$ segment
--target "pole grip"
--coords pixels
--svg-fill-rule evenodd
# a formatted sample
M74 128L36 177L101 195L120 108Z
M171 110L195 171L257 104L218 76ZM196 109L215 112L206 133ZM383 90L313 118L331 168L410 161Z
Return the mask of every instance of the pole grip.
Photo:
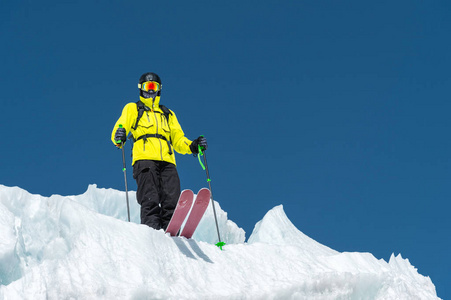
M121 148L123 143L121 140L117 141L118 140L114 141L117 143L115 144L121 144ZM123 128L122 124L119 124L119 128Z

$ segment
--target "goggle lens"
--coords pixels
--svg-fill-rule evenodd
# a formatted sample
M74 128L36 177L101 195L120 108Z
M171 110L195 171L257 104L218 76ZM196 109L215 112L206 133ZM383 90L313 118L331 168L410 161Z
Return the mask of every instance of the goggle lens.
M147 91L152 91L157 92L161 89L161 85L157 82L153 81L148 81L150 82L146 82L142 83L140 88L144 91L149 92Z

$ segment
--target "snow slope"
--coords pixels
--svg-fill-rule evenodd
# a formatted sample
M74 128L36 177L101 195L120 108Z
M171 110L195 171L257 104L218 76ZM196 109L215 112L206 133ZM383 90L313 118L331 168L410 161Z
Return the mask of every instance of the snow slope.
M134 192L129 192L132 222L126 222L125 193L109 189L100 189L92 184L83 195L65 197L57 195L46 197L31 194L17 187L0 186L0 299L228 299L438 299L431 278L420 275L407 259L392 255L389 262L377 259L369 253L340 253L316 242L295 228L285 214L281 205L269 211L257 225L246 244L243 230L227 218L227 214L215 203L222 238L227 244L222 251L213 245L217 240L212 210L210 206L192 240L174 238L139 224L139 211Z

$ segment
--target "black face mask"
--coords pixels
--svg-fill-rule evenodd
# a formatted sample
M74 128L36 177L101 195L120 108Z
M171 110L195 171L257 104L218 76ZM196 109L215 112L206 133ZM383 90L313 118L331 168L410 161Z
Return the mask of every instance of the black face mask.
M156 97L158 93L157 92L151 91L147 92L140 90L140 93L141 97L146 98L154 98Z

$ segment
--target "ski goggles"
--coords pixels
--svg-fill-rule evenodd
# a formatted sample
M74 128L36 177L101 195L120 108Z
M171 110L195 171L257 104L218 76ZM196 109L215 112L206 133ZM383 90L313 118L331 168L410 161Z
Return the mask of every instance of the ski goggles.
M161 90L161 84L157 82L153 81L149 81L141 84L138 84L138 88L146 92L153 91L153 92L157 92Z

